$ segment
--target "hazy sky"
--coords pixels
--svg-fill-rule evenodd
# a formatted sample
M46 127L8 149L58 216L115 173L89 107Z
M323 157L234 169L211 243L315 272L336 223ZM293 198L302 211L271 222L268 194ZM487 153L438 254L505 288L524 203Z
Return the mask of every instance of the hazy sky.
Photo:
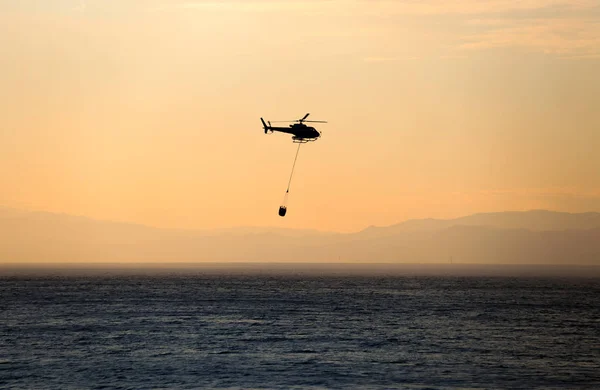
M409 218L458 216L475 212L546 208L564 211L600 211L600 0L323 0L273 1L81 0L0 0L0 206L59 212L167 227L205 228L247 225L265 225L351 231L373 224L388 225ZM300 118L306 113L330 123L318 126L324 137L301 148L287 216L281 219L276 211L283 197L296 146L287 134L264 135L259 118L283 120Z

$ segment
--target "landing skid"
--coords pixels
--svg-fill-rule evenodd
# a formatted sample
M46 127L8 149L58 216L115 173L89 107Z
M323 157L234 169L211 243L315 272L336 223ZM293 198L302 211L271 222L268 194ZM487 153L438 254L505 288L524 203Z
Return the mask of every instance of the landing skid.
M292 137L293 142L296 143L303 143L312 142L316 141L317 138L309 138L311 139L306 138L302 138Z

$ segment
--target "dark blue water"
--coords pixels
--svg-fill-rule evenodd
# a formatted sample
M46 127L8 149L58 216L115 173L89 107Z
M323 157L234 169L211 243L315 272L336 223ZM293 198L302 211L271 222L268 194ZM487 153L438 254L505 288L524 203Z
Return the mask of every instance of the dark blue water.
M600 388L600 280L584 279L435 278L431 277L382 278L238 277L128 277L0 278L0 388L431 388Z

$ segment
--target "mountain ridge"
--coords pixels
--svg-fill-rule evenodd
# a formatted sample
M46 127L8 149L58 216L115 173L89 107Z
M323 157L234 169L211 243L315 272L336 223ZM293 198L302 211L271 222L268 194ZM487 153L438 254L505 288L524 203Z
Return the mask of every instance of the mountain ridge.
M9 212L0 208L0 263L42 262L151 262L167 264L171 262L346 262L434 263L447 262L451 257L457 262L487 264L577 264L600 265L600 213L566 213L547 211L485 213L447 220L428 219L407 221L387 227L367 228L355 233L325 233L306 230L263 228L222 229L220 234L212 231L152 228L145 225L100 221L84 217L72 217L62 214Z
M505 228L516 228L520 225L511 226L506 220L526 216L537 216L537 222L544 221L541 217L545 217L545 223L552 223L544 228L533 226L535 222L530 222L525 229L544 231L553 230L590 229L600 226L600 212L591 212L573 213L540 209L523 211L510 211L478 213L460 217L444 219L438 218L429 218L409 219L394 224L382 226L371 225L359 231L346 233L313 229L287 228L272 226L237 226L211 229L177 228L159 227L133 222L108 220L64 213L57 213L45 211L24 210L5 207L0 206L0 218L5 218L7 213L19 216L41 216L53 218L60 217L86 222L104 223L158 230L163 231L174 231L190 233L208 233L233 234L274 232L279 232L332 235L355 235L380 230L431 230L445 228L456 225L483 226L493 226ZM567 221L561 229L555 225L562 221ZM576 226L575 218L579 218L579 226ZM504 218L501 224L497 223L499 218Z

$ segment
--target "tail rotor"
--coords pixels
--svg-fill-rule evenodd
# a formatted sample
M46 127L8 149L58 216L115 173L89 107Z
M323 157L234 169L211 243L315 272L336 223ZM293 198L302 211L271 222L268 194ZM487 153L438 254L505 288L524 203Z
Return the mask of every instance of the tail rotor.
M262 117L260 118L263 125L263 127L265 134L267 134L271 127L271 123L269 122L267 126L267 122L266 124L264 120Z

